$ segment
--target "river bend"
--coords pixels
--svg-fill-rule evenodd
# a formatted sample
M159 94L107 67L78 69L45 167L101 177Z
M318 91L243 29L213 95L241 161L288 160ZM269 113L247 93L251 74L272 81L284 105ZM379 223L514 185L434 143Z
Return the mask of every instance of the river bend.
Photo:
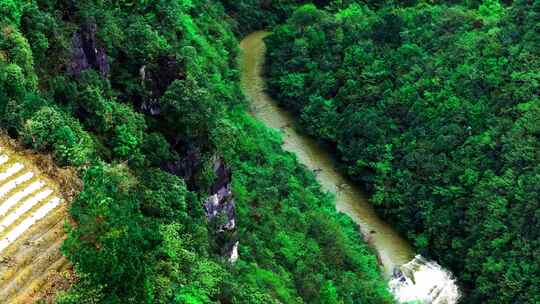
M281 108L277 104L265 91L265 83L262 73L265 56L265 45L263 39L270 33L262 31L249 34L240 44L242 52L241 69L241 81L244 92L250 100L252 113L267 126L282 131L284 139L283 148L295 154L300 162L317 174L317 179L322 186L324 190L335 194L337 210L346 214L357 223L368 240L370 246L375 250L387 276L391 275L394 268L406 264L414 257L414 252L411 246L389 225L379 218L362 192L356 185L337 170L332 155L312 139L294 128L295 120L291 114Z

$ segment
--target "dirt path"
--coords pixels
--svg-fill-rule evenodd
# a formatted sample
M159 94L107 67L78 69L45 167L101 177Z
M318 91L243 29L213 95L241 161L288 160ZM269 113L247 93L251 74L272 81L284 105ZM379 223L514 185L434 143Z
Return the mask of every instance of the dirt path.
M37 299L49 296L62 277L68 277L70 266L66 258L61 255L60 248L61 244L65 237L64 226L66 219L67 203L74 192L74 188L66 187L75 175L72 170L63 170L55 168L50 157L41 156L21 149L4 135L0 134L0 303L10 304L21 303L34 303Z

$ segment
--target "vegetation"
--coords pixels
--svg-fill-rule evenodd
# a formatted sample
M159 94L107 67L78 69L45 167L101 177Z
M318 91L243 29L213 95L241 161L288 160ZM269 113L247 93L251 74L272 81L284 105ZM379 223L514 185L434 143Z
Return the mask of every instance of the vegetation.
M233 17L233 27L236 32L242 35L248 34L253 31L273 27L286 21L299 6L310 3L320 8L324 8L330 11L335 11L341 8L346 8L349 4L357 2L354 0L317 0L313 1L307 0L298 0L294 1L286 0L244 0L240 1L230 0L220 0L229 15Z
M540 275L540 200L538 196L540 111L538 98L540 58L536 55L540 40L538 30L538 2L518 0L507 6L493 0L466 4L470 6L421 3L407 7L386 5L376 10L357 3L335 13L308 5L297 9L283 26L276 28L266 41L268 48L267 73L270 91L283 106L297 114L302 125L307 132L334 148L342 163L343 170L373 193L371 200L381 213L413 241L418 250L434 258L456 274L466 293L463 303L535 303L540 301L539 279Z
M418 250L452 269L465 291L464 303L540 303L540 234L539 99L539 3L525 0L503 4L495 0L429 3L413 1L262 1L161 0L125 1L3 0L0 4L0 126L27 146L53 155L59 165L77 167L85 187L69 208L73 223L62 250L75 266L79 282L57 298L57 303L393 303L375 260L353 223L334 209L332 197L321 191L312 174L300 165L291 154L281 151L282 138L250 117L238 84L236 35L282 23L267 40L269 92L297 116L305 130L335 151L345 172L372 193L372 203L410 239ZM232 265L222 254L214 223L207 220L202 204L216 178L212 168L217 155L231 168L240 259Z
M336 213L331 197L321 191L312 174L297 163L293 155L281 151L279 135L256 122L245 112L246 104L239 90L237 67L237 42L221 3L206 0L84 1L42 0L8 1L0 3L0 126L33 149L51 153L59 164L77 167L85 186L68 210L75 224L68 226L68 237L61 249L73 264L80 280L69 291L58 296L58 303L367 303L393 303L392 298L379 272L376 259L363 242L356 228L348 218ZM208 170L215 155L221 155L233 171L232 183L236 206L240 259L233 265L220 255L202 205L214 177ZM198 151L202 165L194 166L195 178L183 179L173 165L188 162L192 150Z

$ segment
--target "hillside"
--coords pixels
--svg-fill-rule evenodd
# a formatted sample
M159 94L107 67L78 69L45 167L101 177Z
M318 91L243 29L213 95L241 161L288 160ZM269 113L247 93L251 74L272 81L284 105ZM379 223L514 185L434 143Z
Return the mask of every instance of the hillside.
M388 304L416 299L471 303L540 303L540 99L540 22L540 4L531 0L431 1L289 0L0 0L0 285L0 303L28 303L37 299L56 304L278 304L348 304L365 303Z
M23 1L0 1L0 127L26 148L52 156L57 167L73 168L84 186L70 202L65 240L55 239L54 245L73 266L77 278L69 290L61 292L53 300L60 304L109 303L320 303L392 303L393 299L375 257L350 219L336 212L332 196L322 191L313 173L300 164L293 155L282 150L282 136L251 117L239 83L238 60L238 41L232 30L232 21L220 3L208 0L82 1L47 0ZM42 267L39 259L29 267ZM52 259L47 267L57 267Z

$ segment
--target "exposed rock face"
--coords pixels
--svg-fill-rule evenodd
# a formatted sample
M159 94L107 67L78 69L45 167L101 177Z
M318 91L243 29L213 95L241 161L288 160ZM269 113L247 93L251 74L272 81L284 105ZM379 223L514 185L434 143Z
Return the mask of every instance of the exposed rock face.
M223 220L219 222L217 226L217 232L231 231L235 229L235 203L230 189L230 185L227 185L222 188L216 193L212 195L205 201L204 206L207 215L208 221L218 220L218 216Z
M239 242L237 241L234 245L230 255L229 262L234 263L238 260L239 257L238 252L238 248Z
M184 67L182 63L170 56L160 56L155 63L153 63L147 66L145 65L140 68L139 72L141 79L142 85L147 95L142 102L141 106L141 110L146 113L152 115L159 115L161 111L159 100L163 95L171 83L176 79L180 79L184 77L183 70L184 72Z
M214 158L214 172L217 177L215 182L210 189L211 196L203 203L207 218L215 230L213 232L219 240L222 255L227 258L230 262L234 263L238 258L238 249L239 243L236 234L236 220L235 203L231 189L231 169L224 164L223 160L219 158Z
M93 22L89 22L82 25L80 30L73 35L72 42L73 50L71 62L68 68L68 73L74 75L80 75L81 72L87 69L91 68L99 72L104 77L108 75L110 68L104 48L98 46L96 35L97 31L97 25Z
M215 156L212 160L214 173L216 178L212 185L207 189L210 194L208 198L204 201L203 205L209 225L209 229L217 248L222 256L234 263L238 258L238 248L239 244L236 232L236 212L235 203L231 187L232 170L226 166L223 159ZM196 185L195 176L201 169L203 162L202 154L196 146L190 146L185 155L181 160L172 162L167 162L162 165L162 169L172 174L182 177L186 182L188 189L193 190Z
M186 155L181 160L175 161L171 161L163 163L161 167L165 171L170 173L174 175L182 177L185 181L189 189L191 190L194 188L195 180L195 174L200 170L203 161L201 152L199 148L195 146L191 145L187 150ZM173 143L173 146L177 144L178 143Z
M215 157L213 162L214 164L213 170L217 178L213 185L211 186L210 191L212 193L218 193L225 188L229 189L230 184L232 176L232 172L230 168L225 165L223 159Z
M144 113L154 116L161 114L161 108L159 103L159 99L154 97L153 91L148 89L146 84L148 81L147 73L147 69L146 64L140 68L139 72L141 80L142 87L148 92L148 97L144 98L140 106L140 110Z

